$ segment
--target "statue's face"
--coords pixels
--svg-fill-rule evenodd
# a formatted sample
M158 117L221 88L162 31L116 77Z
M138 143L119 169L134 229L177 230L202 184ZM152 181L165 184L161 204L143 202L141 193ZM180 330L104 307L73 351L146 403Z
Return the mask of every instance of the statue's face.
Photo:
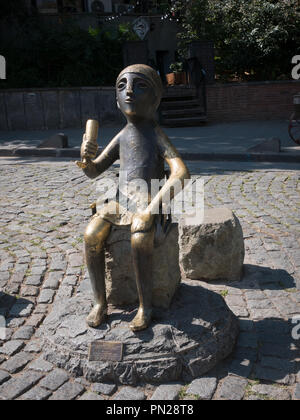
M124 73L117 83L117 99L118 105L124 115L128 117L153 118L156 110L156 106L157 96L149 80L143 74L137 73Z

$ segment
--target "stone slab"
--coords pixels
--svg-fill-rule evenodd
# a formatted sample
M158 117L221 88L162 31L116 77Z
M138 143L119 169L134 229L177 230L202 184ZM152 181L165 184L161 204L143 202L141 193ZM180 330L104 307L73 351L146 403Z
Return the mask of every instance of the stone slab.
M20 400L25 400L30 401L34 400L41 401L48 399L48 398L51 394L51 392L38 386L36 386L30 390L20 397Z
M80 400L89 401L101 401L105 399L103 397L92 392L86 392L86 393L82 395L79 399Z
M150 399L151 400L167 400L171 401L173 400L177 400L181 389L182 389L182 384L164 384L157 387L155 391Z
M270 138L272 139L267 139L260 143L256 145L251 147L247 150L248 152L257 153L279 153L281 150L281 144L280 139L276 138Z
M242 378L238 378L229 376L224 379L224 380L221 385L219 391L219 395L220 399L229 400L242 400L244 396L248 382L248 381Z
M60 369L56 369L53 371L46 377L40 382L40 386L49 390L54 391L56 390L66 382L68 381L69 377L66 372Z
M23 97L26 121L27 125L27 129L32 130L40 130L44 129L43 111L41 93L39 92L24 92Z
M187 394L191 394L195 395L202 400L210 400L212 397L217 387L217 379L214 377L203 377L194 380L187 389L186 392Z
M19 376L11 379L0 387L0 394L2 399L9 400L13 400L22 394L26 392L36 384L43 376L42 374L34 372L26 372Z
M300 400L300 384L298 383L295 388L294 393L294 399L296 400Z
M91 387L91 390L92 392L106 395L111 395L115 392L117 388L115 384L98 383L94 383Z
M58 389L49 399L50 400L61 401L68 401L73 400L80 395L85 391L85 389L81 384L77 383L75 383L67 382Z
M52 136L47 139L42 141L38 146L38 148L68 148L68 136L63 133L59 133L57 134Z
M129 387L125 387L112 399L115 400L130 400L141 401L146 399L146 397L143 391L138 390L135 388Z
M260 385L255 385L251 388L251 392L252 392L259 395L259 396L263 396L267 398L264 399L277 400L288 400L292 399L287 389L282 388L277 386L269 385L264 385L258 384Z

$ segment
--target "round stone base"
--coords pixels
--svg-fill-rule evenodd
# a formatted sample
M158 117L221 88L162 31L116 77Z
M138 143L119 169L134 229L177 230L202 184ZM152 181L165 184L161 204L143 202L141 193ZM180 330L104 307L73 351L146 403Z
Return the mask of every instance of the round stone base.
M122 309L110 308L107 321L97 329L87 327L85 319L92 307L92 295L87 293L81 293L70 299L60 300L54 304L53 310L44 322L40 334L44 341L44 348L47 360L62 368L66 369L75 376L82 376L93 382L113 382L123 384L151 383L156 384L179 380L187 381L204 374L232 352L238 333L238 323L234 315L229 309L221 296L200 286L196 280L182 283L169 309L155 309L152 323L147 330L135 333L129 329L129 324L135 315L137 308L127 307ZM88 355L90 344L98 340L120 342L124 344L123 359L119 362L104 361L88 362Z

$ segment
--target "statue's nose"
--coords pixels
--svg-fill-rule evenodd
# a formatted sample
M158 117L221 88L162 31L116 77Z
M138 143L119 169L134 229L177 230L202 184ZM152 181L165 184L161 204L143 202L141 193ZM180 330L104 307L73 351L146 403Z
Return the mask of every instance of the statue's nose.
M128 95L132 95L133 93L133 87L131 83L130 83L128 84L127 85L126 90L126 94Z

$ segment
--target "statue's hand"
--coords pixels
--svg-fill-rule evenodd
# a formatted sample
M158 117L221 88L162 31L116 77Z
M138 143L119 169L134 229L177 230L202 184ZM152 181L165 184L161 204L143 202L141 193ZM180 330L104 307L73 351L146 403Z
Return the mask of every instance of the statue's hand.
M84 159L88 158L93 159L96 157L98 149L98 145L97 142L93 141L89 141L86 139L86 135L84 133L83 140L81 147L81 158Z
M81 161L75 161L76 165L81 169L87 169L87 168L92 166L93 164L92 160L88 157L83 157Z
M149 231L152 227L155 215L153 215L149 212L145 211L146 212L135 214L133 217L131 227L131 233L144 232Z

